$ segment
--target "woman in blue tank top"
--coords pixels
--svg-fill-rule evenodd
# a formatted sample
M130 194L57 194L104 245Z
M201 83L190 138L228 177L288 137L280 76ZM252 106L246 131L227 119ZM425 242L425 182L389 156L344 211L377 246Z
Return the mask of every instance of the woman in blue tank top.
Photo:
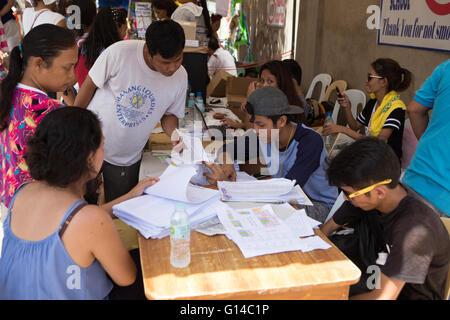
M20 187L14 196L4 226L4 235L0 265L0 299L106 299L113 287L113 282L120 286L127 286L133 283L136 277L136 265L121 241L111 217L113 205L141 194L146 187L155 183L158 179L150 178L144 179L129 193L101 207L87 204L82 198L86 182L96 177L102 165L103 159L103 137L99 120L91 111L74 107L67 107L49 113L38 126L35 135L28 142L25 157L34 181Z

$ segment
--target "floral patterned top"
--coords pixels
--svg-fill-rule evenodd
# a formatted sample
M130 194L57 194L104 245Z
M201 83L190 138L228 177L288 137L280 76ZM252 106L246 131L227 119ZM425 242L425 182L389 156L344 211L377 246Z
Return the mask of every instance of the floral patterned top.
M45 115L54 110L64 106L58 102L50 98L43 92L34 88L19 84L16 88L13 97L8 128L0 132L0 159L1 163L0 174L0 200L9 208L10 202L17 188L24 183L32 180L29 174L28 167L23 157L25 153L27 141L34 133L39 122L43 119Z

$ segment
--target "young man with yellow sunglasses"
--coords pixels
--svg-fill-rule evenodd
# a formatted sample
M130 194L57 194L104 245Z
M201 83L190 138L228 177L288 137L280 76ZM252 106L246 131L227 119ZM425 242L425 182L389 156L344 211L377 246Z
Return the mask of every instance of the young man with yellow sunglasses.
M343 226L354 227L354 235L341 237L334 243L361 269L362 275L359 283L350 287L350 299L402 299L415 300L444 298L445 286L450 260L450 239L448 233L439 216L419 200L408 194L407 190L399 183L400 173L400 164L392 148L384 142L375 138L364 138L342 150L332 161L327 171L330 184L340 188L346 200L330 220L322 226L321 231L333 240L338 239L333 233Z

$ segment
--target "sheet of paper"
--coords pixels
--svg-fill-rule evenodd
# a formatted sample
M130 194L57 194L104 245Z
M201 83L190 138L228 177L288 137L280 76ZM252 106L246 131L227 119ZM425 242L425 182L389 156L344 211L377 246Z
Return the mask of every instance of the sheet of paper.
M226 235L226 230L218 218L216 217L196 226L196 227L192 229L208 236L212 236L222 234Z
M224 211L219 211L218 216L230 237L239 247L243 254L247 258L267 254L271 254L288 251L302 250L304 248L301 240L293 234L287 225L280 219L276 215L270 205L266 205L262 207L234 210L230 206Z
M318 236L312 236L314 237L310 237L302 239L302 241L305 247L305 249L303 249L303 252L309 252L315 250L325 250L330 248L332 247L328 243Z
M272 199L276 197L284 195L292 191L295 184L295 180L293 181L282 178L280 179L261 180L255 181L233 182L222 181L218 183L218 188L221 193L222 199L228 201L232 199L268 199L268 198Z
M160 181L152 186L147 188L144 192L147 194L167 199L174 200L186 203L200 203L206 201L216 195L219 191L205 188L199 188L190 184L190 180L198 171L192 166L179 166L169 165L160 177Z
M239 171L237 171L236 174L236 182L244 182L253 181L257 181L257 179L255 177L251 176L245 172Z
M183 164L187 165L192 164L200 164L203 162L210 162L210 158L204 149L203 144L200 138L189 134L183 133L176 128L178 134L183 142L184 145L182 153L180 153L175 150L171 153L171 157L175 164L179 165Z
M289 227L294 234L299 237L305 237L314 236L315 234L313 229L304 209L296 211L294 213L285 220L284 221Z

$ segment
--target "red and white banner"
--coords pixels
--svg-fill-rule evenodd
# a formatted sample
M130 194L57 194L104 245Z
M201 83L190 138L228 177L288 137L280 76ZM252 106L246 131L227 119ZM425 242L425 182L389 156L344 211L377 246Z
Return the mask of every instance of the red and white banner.
M267 5L267 22L269 26L283 27L285 26L286 18L286 0L268 0Z

